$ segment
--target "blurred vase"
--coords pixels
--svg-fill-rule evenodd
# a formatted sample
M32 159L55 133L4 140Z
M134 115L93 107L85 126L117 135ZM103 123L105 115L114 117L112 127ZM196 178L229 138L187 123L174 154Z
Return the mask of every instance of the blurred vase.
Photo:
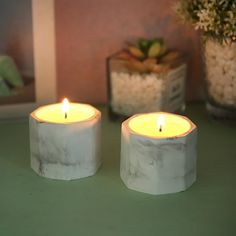
M218 118L227 118L232 119L236 118L236 43L231 41L225 42L221 44L215 40L207 40L204 44L204 57L206 77L207 93L207 109L210 114Z

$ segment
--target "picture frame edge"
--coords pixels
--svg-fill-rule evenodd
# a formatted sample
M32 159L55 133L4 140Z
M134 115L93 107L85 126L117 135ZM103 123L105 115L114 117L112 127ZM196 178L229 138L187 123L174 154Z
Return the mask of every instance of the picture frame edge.
M32 8L32 24L34 60L35 89L35 102L25 103L0 105L0 119L2 120L27 117L34 109L41 105L43 105L56 102L57 98L56 83L56 63L55 30L55 0L31 0ZM43 22L47 22L46 24Z

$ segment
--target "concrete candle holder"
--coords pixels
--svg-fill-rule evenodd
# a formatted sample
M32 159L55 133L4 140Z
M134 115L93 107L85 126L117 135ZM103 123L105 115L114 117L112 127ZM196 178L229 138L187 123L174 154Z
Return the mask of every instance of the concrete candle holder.
M189 125L182 133L173 133L173 137L170 135L159 137L150 136L136 130L135 131L130 127L131 121L143 116L145 117L145 114L136 115L123 122L122 126L121 149L121 157L120 174L123 181L128 188L142 192L156 195L159 194L173 193L185 190L196 180L196 162L197 154L196 150L197 134L197 130L195 125L190 120L185 117L167 113L163 114L171 117L169 122L173 122L173 127L180 125L182 121ZM144 122L143 124L140 124L140 129L144 129L149 124ZM148 113L151 115L155 115L155 113ZM171 125L167 123L166 126Z
M54 179L69 180L81 178L94 175L101 163L100 149L101 117L101 113L91 106L84 104L78 104L79 108L81 107L91 113L88 117L78 121L66 123L57 123L46 121L37 116L37 112L43 109L47 109L55 114L53 106L59 106L58 103L40 108L30 114L30 139L31 161L31 168L39 175L45 177ZM73 108L71 112L73 114Z

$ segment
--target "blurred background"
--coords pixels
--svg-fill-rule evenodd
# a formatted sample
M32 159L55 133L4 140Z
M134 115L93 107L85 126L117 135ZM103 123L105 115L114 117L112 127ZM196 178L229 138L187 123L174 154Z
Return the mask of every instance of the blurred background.
M188 26L184 26L179 24L173 10L174 0L102 0L98 1L94 0L79 0L75 1L61 0L55 0L55 7L56 60L57 70L57 93L59 101L62 97L66 96L73 101L88 102L98 104L107 102L106 83L106 71L105 62L106 58L123 47L126 42L142 37L150 38L155 37L163 37L167 42L169 47L178 49L187 55L188 64L187 95L187 100L200 100L203 96L202 81L203 73L201 63L200 40L198 33ZM32 22L31 0L1 0L0 15L1 15L0 28L0 54L10 54L14 59L20 71L27 77L34 77Z

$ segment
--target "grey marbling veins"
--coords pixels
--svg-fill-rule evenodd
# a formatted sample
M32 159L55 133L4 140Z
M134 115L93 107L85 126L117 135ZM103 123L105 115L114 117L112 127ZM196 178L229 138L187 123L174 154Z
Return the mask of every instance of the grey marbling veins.
M176 138L172 138L156 139L138 135L132 132L128 127L128 121L123 122L122 126L121 149L121 155L120 172L121 178L128 188L142 192L153 194L162 194L178 192L185 190L195 182L196 178L196 164L197 154L196 150L197 136L197 130L195 124L193 127L186 135Z

